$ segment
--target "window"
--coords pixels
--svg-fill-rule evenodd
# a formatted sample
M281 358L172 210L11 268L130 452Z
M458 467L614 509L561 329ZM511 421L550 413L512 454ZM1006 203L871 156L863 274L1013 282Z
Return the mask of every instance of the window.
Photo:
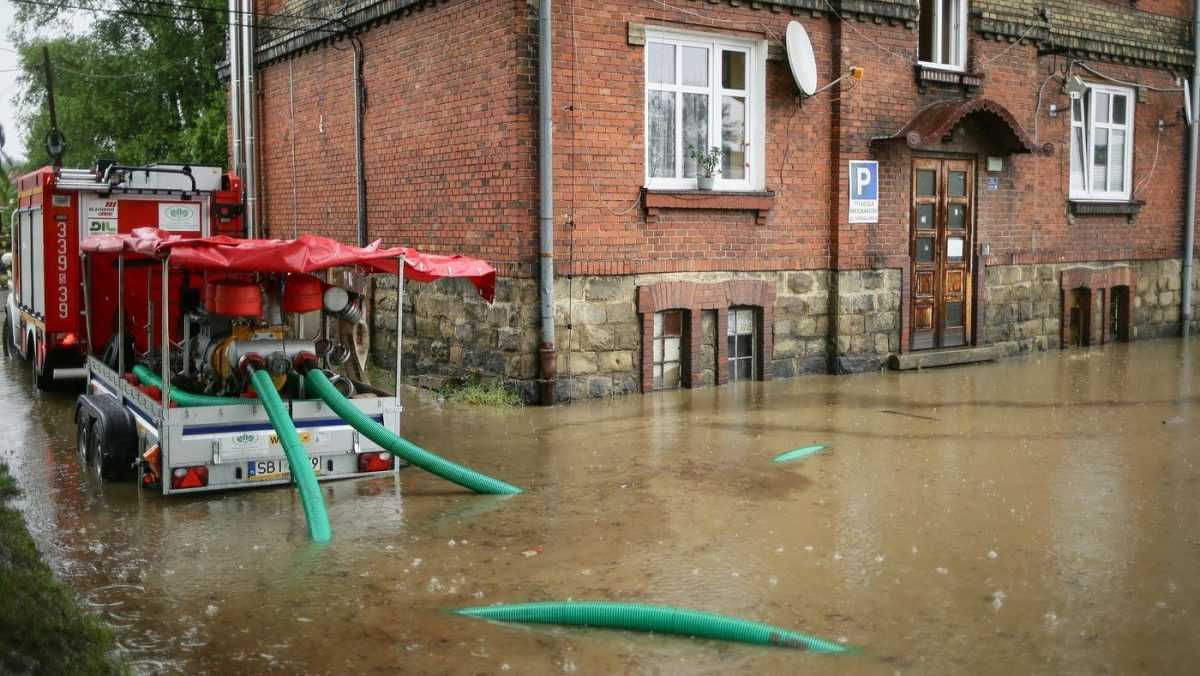
M1130 196L1132 142L1135 99L1132 90L1118 87L1091 85L1081 97L1072 100L1070 178L1070 198L1075 199L1112 200L1128 200Z
M967 27L967 0L920 0L919 17L919 43L918 58L920 62L929 65L960 70L964 69L966 60Z
M653 386L655 390L675 389L680 387L681 382L682 364L681 356L683 327L683 310L672 310L654 313L653 353Z
M645 52L646 118L645 122L647 187L683 190L696 187L697 164L688 154L689 146L703 151L718 146L722 153L714 188L730 190L761 189L763 184L762 139L764 99L765 44L701 35L648 31Z
M727 327L728 355L731 381L753 380L755 376L755 313L753 309L747 308L731 308L728 316Z

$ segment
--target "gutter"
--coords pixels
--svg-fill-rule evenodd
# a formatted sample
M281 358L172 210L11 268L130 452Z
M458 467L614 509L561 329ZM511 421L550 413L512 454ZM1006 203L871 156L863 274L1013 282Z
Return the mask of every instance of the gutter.
M553 240L554 236L552 106L552 37L551 22L552 0L540 0L538 20L539 28L538 42L539 154L539 293L541 321L541 341L539 348L540 377L538 381L540 404L547 406L553 405L555 400L557 356L555 342L555 310Z

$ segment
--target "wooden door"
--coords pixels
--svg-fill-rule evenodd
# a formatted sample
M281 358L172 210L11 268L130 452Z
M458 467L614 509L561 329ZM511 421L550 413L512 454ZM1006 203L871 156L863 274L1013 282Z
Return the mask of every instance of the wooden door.
M910 349L916 350L967 345L971 339L971 305L974 173L973 160L916 158L913 160L910 259L912 263Z

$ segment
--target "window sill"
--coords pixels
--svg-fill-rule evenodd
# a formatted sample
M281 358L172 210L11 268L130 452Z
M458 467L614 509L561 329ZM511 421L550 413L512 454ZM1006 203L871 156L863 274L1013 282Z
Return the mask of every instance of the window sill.
M661 209L743 210L756 212L756 221L758 225L765 225L767 214L773 206L775 199L775 193L771 191L676 190L643 188L643 202L648 223L657 222Z
M959 69L933 65L919 62L914 66L919 90L924 93L929 86L942 86L961 87L968 96L975 94L979 88L983 85L985 77L982 73L972 73Z
M1122 215L1127 217L1129 223L1136 223L1137 217L1145 202L1140 200L1105 201L1077 199L1070 199L1068 203L1068 221L1073 224L1077 216L1116 215Z

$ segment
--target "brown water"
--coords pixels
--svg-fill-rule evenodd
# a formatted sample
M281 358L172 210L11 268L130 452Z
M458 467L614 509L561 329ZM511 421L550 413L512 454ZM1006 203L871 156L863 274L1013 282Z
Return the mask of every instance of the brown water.
M413 441L528 489L512 498L474 496L411 467L394 477L323 484L336 539L325 549L308 543L301 505L291 489L272 488L190 499L141 494L131 485L100 485L77 466L69 398L31 395L26 365L8 361L0 371L1 449L28 494L23 505L40 544L57 572L114 625L139 672L720 674L727 673L1195 673L1200 645L1200 342L1159 341L1078 352L1052 353L990 365L917 373L807 378L580 404L553 409L487 410L439 403L427 393L410 392L404 427ZM691 607L762 620L863 647L863 655L846 657L625 632L493 624L445 612L460 606L572 598L620 600ZM770 462L778 452L822 441L830 450L785 466Z

